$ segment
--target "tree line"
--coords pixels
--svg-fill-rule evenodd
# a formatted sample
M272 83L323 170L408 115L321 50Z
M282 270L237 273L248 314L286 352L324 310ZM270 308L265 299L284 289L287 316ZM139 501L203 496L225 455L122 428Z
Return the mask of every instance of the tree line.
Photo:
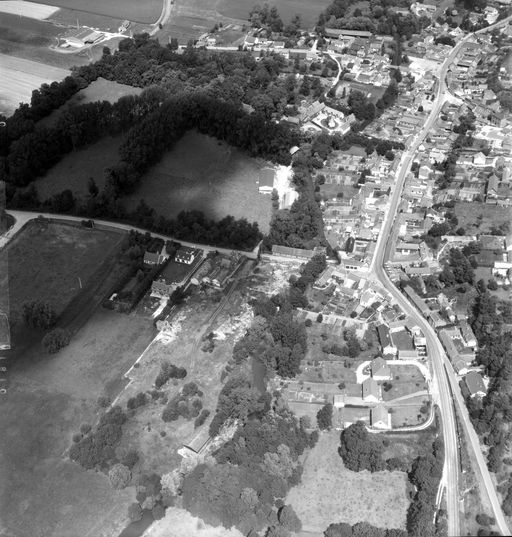
M472 327L478 342L477 362L485 367L485 371L492 379L487 394L483 399L471 398L467 399L468 410L476 431L489 448L487 455L487 463L490 471L497 472L502 468L508 435L508 429L506 425L512 418L512 402L509 394L512 380L512 334L504 329L504 321L502 313L504 305L499 303L497 299L491 295L484 285L477 285L478 295L473 305L470 318Z

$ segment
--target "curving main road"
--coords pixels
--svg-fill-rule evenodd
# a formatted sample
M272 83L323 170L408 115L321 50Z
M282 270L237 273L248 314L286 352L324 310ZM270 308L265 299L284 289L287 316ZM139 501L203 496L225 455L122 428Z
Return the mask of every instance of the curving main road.
M445 447L445 462L443 477L446 488L446 494L448 517L448 535L455 536L460 535L459 484L459 465L457 432L453 402L454 398L462 418L462 422L468 437L468 450L473 451L477 461L477 477L485 487L500 531L505 535L510 534L501 506L481 451L477 436L470 422L465 403L461 395L457 380L436 333L431 326L391 281L384 269L384 264L387 258L390 240L393 235L396 214L401 198L406 177L411 167L416 152L434 124L449 94L445 81L448 70L462 47L474 34L469 34L457 43L441 66L433 108L420 132L415 136L411 145L402 156L396 176L396 182L389 209L386 215L377 241L375 254L371 266L373 275L394 298L403 310L414 319L425 335L433 373L433 396L439 406L442 417L442 424ZM475 33L483 33L506 24L511 20L512 16Z

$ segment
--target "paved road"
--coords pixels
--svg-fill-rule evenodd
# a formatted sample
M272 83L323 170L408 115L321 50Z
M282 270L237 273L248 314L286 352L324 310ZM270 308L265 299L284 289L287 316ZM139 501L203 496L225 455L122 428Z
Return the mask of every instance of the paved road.
M457 43L441 67L434 106L422 129L414 138L411 147L402 155L396 178L396 184L377 244L371 267L375 276L393 297L403 310L409 314L421 328L427 340L427 347L433 371L433 396L440 408L445 446L445 464L443 475L446 492L448 519L448 534L452 536L460 535L459 504L459 469L458 444L452 394L450 390L450 384L469 439L468 449L474 451L478 462L477 477L485 485L499 529L505 536L510 534L501 506L481 452L479 442L469 420L466 408L453 372L445 374L444 366L447 361L443 348L435 332L428 323L393 284L384 269L384 264L389 253L389 240L392 235L394 222L406 178L418 148L429 132L440 113L443 105L449 95L445 81L448 70L462 46L472 38L474 34L470 34ZM512 16L478 32L483 33L508 23Z
M2 237L0 237L0 248L7 242L28 222L40 216L50 219L73 222L80 222L89 218L84 217L77 217L68 215L12 210L7 210L6 212L15 218L16 221L13 227ZM156 233L150 232L153 237L161 238L165 241L170 240L178 242L183 246L193 248L198 248L207 251L215 251L229 255L233 252L238 252L252 259L256 259L258 247L250 252L223 248L184 241L168 236ZM92 219L97 227L103 229L111 229L123 231L135 231L145 234L148 230L127 224L96 219Z

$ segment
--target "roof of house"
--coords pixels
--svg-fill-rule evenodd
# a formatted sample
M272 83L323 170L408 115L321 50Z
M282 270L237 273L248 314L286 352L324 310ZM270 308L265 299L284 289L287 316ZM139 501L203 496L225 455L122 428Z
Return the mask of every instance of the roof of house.
M280 255L311 259L316 253L316 251L297 248L293 248L284 246L276 245L272 245L272 255Z
M471 371L463 378L470 395L475 395L482 392L485 393L487 391L482 377L477 371Z
M268 187L272 188L274 184L274 178L275 174L274 169L270 168L264 168L260 170L259 177L259 187Z
M412 338L410 334L404 329L391 333L391 339L394 345L397 349L402 351L407 350L412 350L414 347Z
M384 405L380 404L371 409L371 423L373 424L377 422L382 421L386 423L387 425L389 414L387 409Z
M384 348L390 345L391 345L391 341L389 329L385 324L381 324L377 326L378 337L382 347Z
M144 255L144 262L147 263L158 264L160 261L160 253L158 252L152 252L146 251Z
M379 395L379 388L378 383L371 377L362 382L362 397L365 398L373 395L377 399Z
M387 363L382 357L378 357L371 361L371 370L372 376L380 375L385 376L390 376L390 369L387 365Z

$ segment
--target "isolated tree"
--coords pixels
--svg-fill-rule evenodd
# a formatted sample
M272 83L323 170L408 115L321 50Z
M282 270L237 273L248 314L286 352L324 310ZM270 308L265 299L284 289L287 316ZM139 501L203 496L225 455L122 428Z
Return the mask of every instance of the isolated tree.
M58 352L62 348L68 345L70 341L70 334L67 330L60 328L56 328L45 335L42 341L43 345L48 353L53 354Z
M318 427L322 430L328 429L332 426L333 408L332 404L328 403L319 410L317 414L317 421Z
M113 488L118 490L123 489L128 485L131 479L131 473L130 469L126 466L120 463L114 465L109 472L109 476L110 482Z
M23 317L25 322L29 327L39 329L48 329L54 326L56 320L56 316L55 312L50 304L39 300L36 300L23 304Z

